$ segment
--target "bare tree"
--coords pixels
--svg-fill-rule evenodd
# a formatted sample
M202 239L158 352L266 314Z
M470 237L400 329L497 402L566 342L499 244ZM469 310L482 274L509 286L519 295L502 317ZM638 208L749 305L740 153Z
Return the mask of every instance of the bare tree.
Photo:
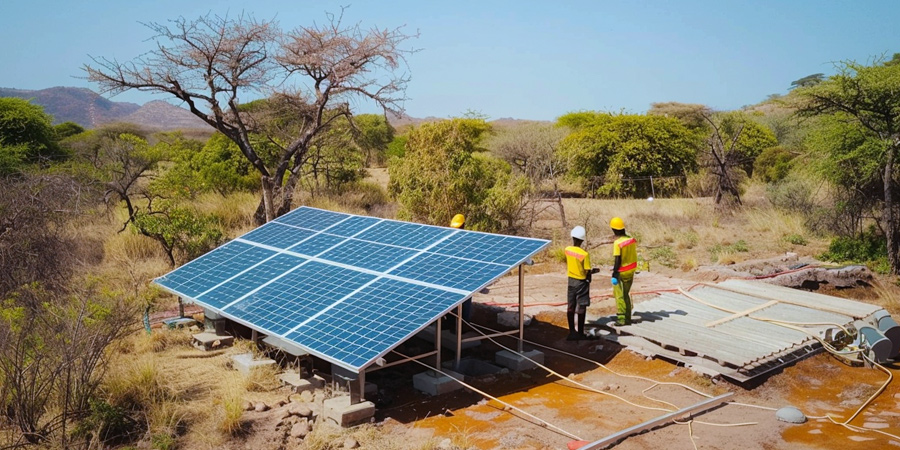
M261 176L262 196L256 218L261 224L289 211L304 161L314 138L340 117L352 117L350 102L360 100L372 101L388 113L400 114L409 76L397 73L410 51L399 47L412 36L399 29L363 29L359 24L348 26L342 22L343 10L340 15L328 15L327 23L283 31L272 21L259 21L243 15L236 18L207 15L195 20L177 19L169 26L153 23L147 26L155 32L156 50L125 63L103 58L93 58L94 64L84 66L90 80L98 83L104 93L118 93L130 90L164 93L184 101L191 112L233 141ZM256 137L261 119L242 109L242 103L255 97L270 98L273 107L290 116L296 128L288 139L263 136L264 141L277 147L280 153L268 157L260 151Z
M564 128L542 123L526 123L507 128L501 131L486 144L492 152L509 163L516 171L527 177L535 188L528 192L535 197L527 199L521 209L529 212L531 224L546 208L539 205L549 202L557 207L563 229L568 228L559 182L560 178L563 173L564 162L557 151L560 142L569 132Z

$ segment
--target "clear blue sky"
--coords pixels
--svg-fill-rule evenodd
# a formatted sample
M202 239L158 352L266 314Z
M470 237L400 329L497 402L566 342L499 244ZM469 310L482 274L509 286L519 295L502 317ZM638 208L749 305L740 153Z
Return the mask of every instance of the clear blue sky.
M652 102L675 101L705 104L717 109L732 109L761 101L769 94L786 92L790 82L812 73L833 73L832 62L850 59L862 62L881 55L900 51L900 33L896 32L900 9L899 0L675 1L624 0L620 1L467 1L354 1L347 11L346 21L385 28L406 25L408 32L420 31L422 36L411 44L422 50L409 58L410 82L406 110L413 117L450 117L477 110L492 119L504 117L550 120L573 110L644 112ZM260 19L276 19L285 28L325 21L325 11L336 11L351 0L310 2L279 0L234 1L156 0L0 0L0 87L39 89L55 86L97 87L82 79L81 67L94 56L128 60L152 48L150 31L140 22L162 22L182 16L192 19L209 12L218 14L248 12ZM125 93L112 99L140 103L164 97Z

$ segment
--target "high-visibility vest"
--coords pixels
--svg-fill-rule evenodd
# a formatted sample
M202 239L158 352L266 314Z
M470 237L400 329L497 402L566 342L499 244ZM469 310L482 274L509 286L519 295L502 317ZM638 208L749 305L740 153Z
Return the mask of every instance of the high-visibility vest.
M619 270L619 274L629 274L634 272L637 267L637 243L635 239L627 235L617 238L613 245L613 256L621 256L621 264Z
M587 278L587 273L591 270L590 258L587 251L577 246L569 246L565 248L565 252L567 264L567 276L574 279L583 280Z

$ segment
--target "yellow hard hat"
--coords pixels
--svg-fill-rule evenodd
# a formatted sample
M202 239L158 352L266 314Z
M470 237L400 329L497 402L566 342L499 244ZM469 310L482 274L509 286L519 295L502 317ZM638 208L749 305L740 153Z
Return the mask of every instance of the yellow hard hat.
M454 228L461 228L465 223L465 216L462 214L456 214L452 219L450 226Z
M610 220L610 227L615 230L623 230L625 229L625 225L623 220L619 217L615 217Z

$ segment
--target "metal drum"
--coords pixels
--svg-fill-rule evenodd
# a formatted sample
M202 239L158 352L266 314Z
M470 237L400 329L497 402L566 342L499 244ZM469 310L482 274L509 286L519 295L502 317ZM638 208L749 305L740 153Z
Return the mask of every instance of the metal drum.
M878 310L873 316L877 324L877 329L892 342L892 348L889 358L896 358L900 350L900 327L897 323L886 310Z

